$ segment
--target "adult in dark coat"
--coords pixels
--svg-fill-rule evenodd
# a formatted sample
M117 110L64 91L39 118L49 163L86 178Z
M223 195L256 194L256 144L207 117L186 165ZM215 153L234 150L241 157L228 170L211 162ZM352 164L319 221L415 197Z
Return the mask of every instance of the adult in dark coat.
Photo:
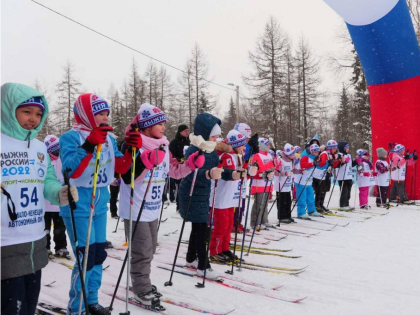
M189 130L187 125L181 123L178 128L175 138L171 141L169 145L169 149L173 157L180 161L180 162L184 160L184 147L190 145L189 134ZM177 211L179 211L179 206L178 195L176 192L179 188L180 180L176 180L172 178L169 178L170 181L169 188L170 201L173 202L176 198L177 207Z
M192 228L186 260L191 264L198 258L198 270L204 270L210 268L210 264L207 261L206 243L207 227L207 223L209 219L209 213L210 205L209 201L211 190L211 179L209 176L210 171L218 166L219 162L219 158L215 150L215 142L212 148L209 140L216 124L220 126L222 121L208 113L198 114L194 122L194 133L191 137L191 146L186 150L185 159L202 148L205 159L205 163L203 167L198 170L187 219L186 220L192 223ZM181 180L179 192L180 212L181 216L185 218L187 208L189 199L189 194L194 174L194 172ZM225 169L220 177L225 180L232 180L232 176L233 170ZM204 143L198 147L195 144L199 135L209 144Z

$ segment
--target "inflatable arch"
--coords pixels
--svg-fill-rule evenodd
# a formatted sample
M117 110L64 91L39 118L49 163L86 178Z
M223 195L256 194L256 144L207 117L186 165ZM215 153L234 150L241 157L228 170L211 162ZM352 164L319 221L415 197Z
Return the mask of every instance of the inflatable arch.
M420 51L409 11L405 0L323 0L344 19L361 62L366 78L370 94L372 137L372 148L383 147L387 150L389 142L402 143L407 149L420 151ZM415 174L414 167L408 167L406 180L409 199L420 199L420 170L416 175L417 186L411 195L411 182ZM376 156L376 150L372 153Z

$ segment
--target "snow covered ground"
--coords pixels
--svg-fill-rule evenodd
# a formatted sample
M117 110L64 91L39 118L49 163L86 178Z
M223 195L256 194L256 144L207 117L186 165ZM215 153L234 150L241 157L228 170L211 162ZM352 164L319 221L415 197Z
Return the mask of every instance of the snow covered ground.
M347 218L328 217L318 219L322 221L341 224L351 223L345 227L336 226L331 232L303 227L289 227L294 230L309 233L320 233L309 238L295 235L291 235L280 241L273 241L266 246L256 244L252 246L280 249L292 249L292 251L278 254L303 256L297 259L251 254L245 260L273 266L298 268L309 265L305 272L295 276L242 269L240 273L235 271L234 277L262 284L268 288L284 285L276 291L257 289L275 296L289 298L308 297L302 303L294 304L259 295L239 291L213 283L207 283L204 289L196 288L197 279L174 273L173 287L166 287L162 284L169 279L170 272L157 268L163 262L172 263L182 222L175 211L175 205L171 204L163 213L163 218L169 219L161 225L159 233L159 249L153 262L152 281L165 296L191 303L195 306L215 312L226 312L235 308L234 314L385 314L420 314L420 206L402 206L391 208L388 215L345 214ZM51 303L63 307L67 305L71 270L64 266L50 262L43 271L40 301ZM123 261L107 257L103 267L110 266L103 273L103 284L99 302L107 307L112 299L102 291L113 292L111 284L115 284ZM113 233L117 220L108 218L108 238L115 247L121 248L124 241L123 224L120 223L117 233ZM200 314L194 311L164 303L161 304L167 308L166 314ZM115 300L113 315L125 310L125 302ZM325 229L333 226L325 224L309 222L301 222L314 228ZM149 311L130 305L131 314L151 314ZM229 267L213 264L213 268L223 275L229 277L225 272ZM335 189L330 207L337 207L339 192ZM185 262L186 245L181 245L179 263ZM386 212L376 208L374 198L370 196L371 212ZM114 249L107 252L124 258L124 251ZM183 239L187 241L190 231L190 224L186 223ZM271 223L277 223L275 206L270 216ZM227 283L254 289L258 288L226 280ZM266 241L260 236L256 236L255 241ZM282 235L273 230L264 233ZM125 287L125 273L120 287ZM119 289L119 295L124 296L124 289ZM177 234L163 235L178 230ZM49 287L45 286L53 281L57 281Z

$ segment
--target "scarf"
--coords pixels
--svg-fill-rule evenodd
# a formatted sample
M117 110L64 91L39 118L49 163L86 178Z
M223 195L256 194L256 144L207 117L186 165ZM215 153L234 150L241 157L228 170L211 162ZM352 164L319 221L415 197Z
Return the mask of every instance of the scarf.
M50 157L51 161L56 161L59 157L52 154L53 153L48 153Z
M163 145L168 146L169 142L165 136L159 139L152 138L147 136L142 133L141 132L142 142L142 148L144 148L146 150L153 150L159 148L159 146L163 144Z
M212 141L205 141L201 135L197 136L192 133L189 136L190 142L191 140L191 145L193 145L204 151L205 153L209 153L213 152L215 148L217 143Z

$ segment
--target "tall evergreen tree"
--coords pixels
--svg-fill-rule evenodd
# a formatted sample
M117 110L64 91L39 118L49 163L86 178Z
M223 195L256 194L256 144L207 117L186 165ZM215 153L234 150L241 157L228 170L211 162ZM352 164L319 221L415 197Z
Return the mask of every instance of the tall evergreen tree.
M226 115L223 120L222 127L222 131L224 135L225 137L229 131L233 129L233 128L236 123L236 107L232 97L231 97L229 105L229 109Z

